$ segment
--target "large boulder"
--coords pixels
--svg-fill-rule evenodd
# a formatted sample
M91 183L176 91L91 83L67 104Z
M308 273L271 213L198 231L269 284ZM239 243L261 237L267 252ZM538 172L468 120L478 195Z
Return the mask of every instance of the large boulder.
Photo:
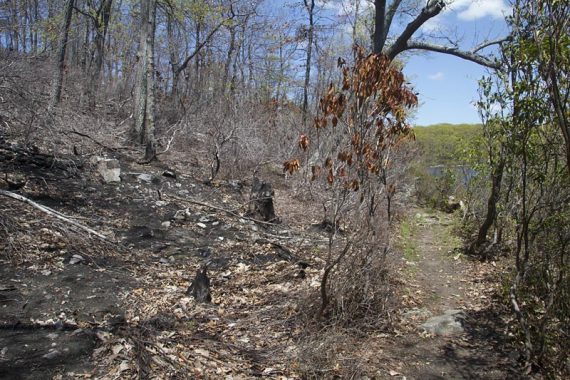
M103 181L107 183L120 182L121 180L120 176L121 172L119 161L116 159L109 159L98 157L95 158L97 172L101 175Z

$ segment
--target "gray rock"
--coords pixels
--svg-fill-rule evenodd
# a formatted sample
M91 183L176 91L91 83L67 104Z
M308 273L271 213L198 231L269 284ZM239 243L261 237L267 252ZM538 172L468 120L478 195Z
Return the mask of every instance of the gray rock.
M203 229L207 228L207 225L203 223L197 223L196 225L201 228Z
M119 161L115 159L107 159L99 157L96 157L95 160L97 164L97 171L101 176L106 183L119 182L121 181L120 176L121 172L120 168Z
M426 318L430 316L430 311L424 308L413 308L403 313L403 317L409 319L420 319Z
M55 358L61 355L60 351L53 349L46 353L48 354L43 355L43 358L50 360Z
M170 178L172 178L176 179L177 177L176 173L173 171L169 170L165 170L162 174L162 176Z
M463 313L459 310L446 310L443 315L433 317L428 319L425 323L420 326L427 332L435 335L444 336L448 336L463 333L464 330L461 321L463 317Z
M458 309L450 309L452 310L448 310L444 311L444 315L455 316L456 316L459 318L463 318L464 316L463 311Z
M76 254L72 256L69 262L69 264L73 265L78 264L86 260L81 256Z
M174 218L175 220L182 221L186 219L186 210L179 210L175 212Z
M148 184L152 183L155 177L151 174L146 173L142 173L137 176L137 179L141 182L150 183Z

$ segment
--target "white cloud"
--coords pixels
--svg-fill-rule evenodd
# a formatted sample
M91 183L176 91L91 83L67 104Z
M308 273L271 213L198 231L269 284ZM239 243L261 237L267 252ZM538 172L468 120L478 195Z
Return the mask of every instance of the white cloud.
M503 18L510 13L510 6L503 0L454 0L447 8L448 11L456 12L459 19L469 21L486 17L497 18Z
M444 73L442 72L438 72L430 75L428 75L428 79L436 81L440 81L444 79Z

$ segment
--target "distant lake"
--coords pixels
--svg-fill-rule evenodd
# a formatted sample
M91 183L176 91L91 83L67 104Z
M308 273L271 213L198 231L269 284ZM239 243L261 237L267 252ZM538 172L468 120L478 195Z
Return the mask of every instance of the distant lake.
M452 166L440 165L432 166L427 168L427 172L430 176L437 177L441 177L445 175L447 171L452 171L461 182L462 184L466 185L477 173L475 170L467 166L461 165Z

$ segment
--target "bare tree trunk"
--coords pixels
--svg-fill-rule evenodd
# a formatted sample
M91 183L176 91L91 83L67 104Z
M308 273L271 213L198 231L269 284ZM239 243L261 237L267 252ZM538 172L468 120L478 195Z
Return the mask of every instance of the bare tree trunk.
M252 43L250 42L248 45L247 51L248 71L248 79L249 85L253 88L255 88L254 64L253 61Z
M28 9L28 3L29 2L25 1L21 5L22 11L21 20L20 33L22 44L22 52L24 55L28 53L27 44L27 32L29 27L31 31L30 25Z
M81 49L77 48L76 53L77 63L79 63L81 67L83 75L88 73L88 65L91 63L89 58L90 54L89 42L91 34L90 25L87 21L85 24L85 31L83 40L83 44Z
M64 9L64 15L59 37L57 55L56 67L53 78L51 88L50 103L49 108L51 109L60 103L63 82L63 78L65 66L65 58L68 39L69 29L71 22L74 3L74 0L67 0Z
M95 45L96 53L94 63L91 68L90 82L88 88L88 99L90 108L95 108L95 100L99 87L101 79L101 73L104 61L105 47L105 42L111 15L112 4L113 0L103 0L96 14L94 21L95 35Z
M151 161L156 155L155 139L154 135L155 131L154 121L154 91L155 87L154 78L154 40L156 9L156 0L143 0L141 3L141 37L137 56L138 66L135 89L134 112L134 136L137 142L145 144L145 152L144 161Z
M307 119L308 105L308 94L310 82L311 67L312 49L314 34L314 14L315 0L304 0L304 4L309 16L308 42L306 60L305 79L303 91L303 103L302 107L303 115L303 124L306 128Z
M487 204L487 211L485 219L480 227L476 241L471 245L471 251L475 254L481 254L480 250L487 240L487 236L489 231L495 222L497 215L497 204L500 198L503 173L506 162L502 151L499 160L500 160L497 166L493 171L491 175L492 184L491 191ZM483 253L482 259L486 259L486 254Z
M40 19L39 10L39 0L34 0L33 4L34 24L35 27L33 31L33 40L32 44L33 48L33 53L37 55L38 49L38 27Z
M169 12L167 15L167 26L168 46L170 63L172 75L172 79L171 96L176 99L178 94L178 88L180 73L178 70L179 66L178 59L178 54L174 39L174 19Z
M201 84L201 76L200 63L202 55L198 50L201 45L200 38L201 40L201 23L197 21L196 24L196 36L195 53L195 62L194 60L195 65L194 69L195 71L195 75L193 83L192 82L193 95L199 100L201 96L201 90L200 92Z
M147 78L146 82L147 86L146 122L144 139L145 143L145 153L144 160L148 162L154 159L156 155L155 126L155 75L154 52L154 40L156 21L156 0L150 0L150 6L148 19L147 44L147 70L146 74Z
M134 109L133 116L134 120L133 137L137 143L142 144L144 139L144 130L147 92L147 87L146 82L147 78L146 74L147 70L147 35L146 31L147 27L147 21L145 15L148 15L149 0L144 0L140 2L141 24L141 28L138 52L136 58L137 65L136 72L134 92Z
M232 96L235 92L236 88L236 83L238 79L239 64L238 62L240 54L241 47L243 43L243 39L244 38L240 37L237 42L235 49L235 53L233 58L232 69L232 73L230 83L230 93Z
M373 52L377 54L382 52L385 43L384 34L386 18L386 0L375 0L375 28L373 38Z
M283 52L283 43L281 39L282 36L280 36L279 47L279 75L277 80L276 93L276 101L279 102L282 100L282 95L281 97L285 71L285 66Z
M352 29L352 40L353 44L357 44L357 29L358 25L360 8L360 4L361 0L354 0L354 21Z
M222 82L222 93L226 93L228 81L229 76L230 68L232 61L233 54L236 47L236 26L234 25L229 26L230 36L230 41L227 54L226 59L224 66L224 72Z
M12 0L12 10L11 14L12 18L11 23L12 27L11 40L10 49L14 51L17 54L19 51L19 42L18 19L18 1L14 0Z

